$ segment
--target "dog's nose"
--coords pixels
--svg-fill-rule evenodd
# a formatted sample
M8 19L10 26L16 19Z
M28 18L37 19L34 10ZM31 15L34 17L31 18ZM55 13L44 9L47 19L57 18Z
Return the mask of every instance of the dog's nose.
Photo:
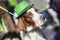
M41 20L45 20L45 18L42 14L40 17Z

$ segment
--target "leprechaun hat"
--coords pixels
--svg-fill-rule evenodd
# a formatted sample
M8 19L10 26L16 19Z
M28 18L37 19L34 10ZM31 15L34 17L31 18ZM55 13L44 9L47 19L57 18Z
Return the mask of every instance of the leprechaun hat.
M18 16L19 17L20 16L26 11L34 5L31 5L25 1L23 1L17 5L14 10L15 12Z

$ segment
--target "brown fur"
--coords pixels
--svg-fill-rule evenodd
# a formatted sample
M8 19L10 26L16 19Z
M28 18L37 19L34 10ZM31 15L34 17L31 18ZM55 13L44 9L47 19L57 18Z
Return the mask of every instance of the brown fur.
M35 24L35 23L32 19L33 16L31 12L27 13L27 12L23 14L18 20L18 24L16 28L17 30L18 31L23 30L21 31L27 32L26 28L29 26L33 26L34 28Z

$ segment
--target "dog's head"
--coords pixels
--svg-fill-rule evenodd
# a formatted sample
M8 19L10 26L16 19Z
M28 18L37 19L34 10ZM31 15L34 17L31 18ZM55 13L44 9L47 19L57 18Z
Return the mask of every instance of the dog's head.
M30 8L32 9L27 10L27 12L26 12L18 19L18 23L17 28L19 30L23 30L21 29L26 30L28 28L26 27L30 27L33 26L31 27L39 26L43 25L45 21L45 17L44 19L43 15L38 13L35 8Z

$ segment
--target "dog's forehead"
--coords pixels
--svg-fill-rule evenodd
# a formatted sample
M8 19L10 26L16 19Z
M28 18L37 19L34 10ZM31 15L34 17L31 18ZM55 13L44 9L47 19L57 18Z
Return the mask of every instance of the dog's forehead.
M34 8L30 8L27 12L33 12L35 9Z
M39 15L39 13L35 11L35 8L31 8L26 12L28 13L32 13L32 14L34 17Z
M27 13L31 12L32 14L36 15L40 15L41 16L43 14L39 14L39 13L35 11L35 8L32 8L28 10Z

